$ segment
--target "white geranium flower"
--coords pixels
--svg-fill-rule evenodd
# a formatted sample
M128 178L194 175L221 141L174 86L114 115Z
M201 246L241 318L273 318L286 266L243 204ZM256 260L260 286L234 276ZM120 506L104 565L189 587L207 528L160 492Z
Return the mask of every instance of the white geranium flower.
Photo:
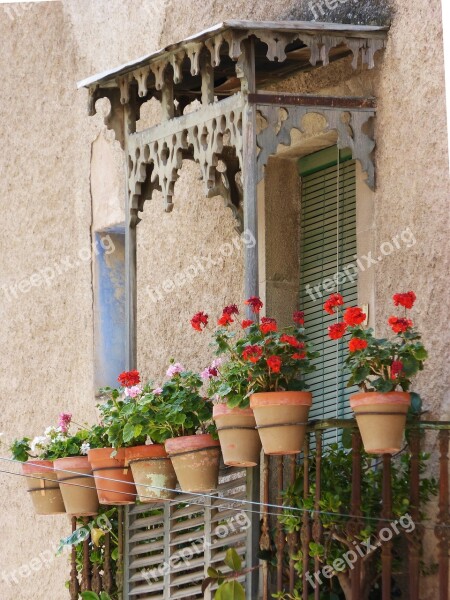
M87 442L83 442L80 448L80 454L83 455L87 455L90 449L90 444Z

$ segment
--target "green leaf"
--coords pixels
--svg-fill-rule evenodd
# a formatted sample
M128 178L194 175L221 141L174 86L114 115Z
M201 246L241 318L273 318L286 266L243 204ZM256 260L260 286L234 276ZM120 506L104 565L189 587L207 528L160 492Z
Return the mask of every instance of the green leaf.
M229 548L226 553L224 561L227 566L233 571L236 572L240 571L242 564L242 562L238 554L234 548Z
M119 557L119 550L117 546L112 552L111 555L112 560L117 561Z
M111 600L111 599L110 595L103 591L100 594L100 600Z
M416 359L421 361L425 360L428 356L428 352L427 351L422 345L419 346L412 349L413 354Z
M218 579L220 575L221 575L219 571L211 567L208 567L207 572L208 576L211 578Z
M386 380L382 378L377 378L377 379L371 382L371 384L377 391L382 392L388 392L394 390L394 385L392 381Z
M369 375L370 371L369 367L363 366L364 367L359 367L354 370L353 373L352 379L355 384L359 384L363 382Z
M134 437L135 426L131 423L127 423L124 428L123 431L123 439L124 443L127 443L133 439Z
M99 596L95 593L91 591L86 591L81 593L81 598L84 600L99 600Z
M214 597L215 600L246 600L245 591L242 585L234 580L225 582L220 586L216 593Z
M415 392L411 392L410 397L411 395L411 409L413 413L420 413L422 409L423 404L421 396L417 393Z

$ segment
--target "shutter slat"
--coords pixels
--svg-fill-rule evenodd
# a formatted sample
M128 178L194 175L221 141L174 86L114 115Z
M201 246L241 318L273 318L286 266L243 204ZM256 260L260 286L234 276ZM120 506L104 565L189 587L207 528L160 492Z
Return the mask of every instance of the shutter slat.
M328 338L327 327L336 322L336 316L324 314L323 305L328 295L337 291L336 287L330 292L325 291L322 286L323 281L327 279L334 280L337 271L345 274L344 268L354 262L357 253L356 238L356 181L354 161L349 161L340 166L339 205L339 215L337 200L337 164L302 178L301 241L300 305L305 314L308 337L321 356L313 362L318 370L304 377L313 395L313 403L310 413L310 418L331 418L338 414L341 418L350 414L348 397L352 390L346 387L348 378L343 371L343 362L348 351L346 341L337 342ZM357 269L349 267L350 277L346 276L345 280L340 282L339 291L349 305L355 305L357 300ZM335 432L326 433L324 439L335 440ZM308 288L314 296L314 300L308 292ZM339 227L339 240L336 239Z

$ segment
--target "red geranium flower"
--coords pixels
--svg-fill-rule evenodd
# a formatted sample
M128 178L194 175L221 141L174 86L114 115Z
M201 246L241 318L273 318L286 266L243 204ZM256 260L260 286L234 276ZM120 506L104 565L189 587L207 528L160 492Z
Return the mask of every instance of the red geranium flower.
M400 318L393 316L391 316L388 321L388 322L392 329L396 333L401 333L406 331L413 326L413 322L411 320L404 318Z
M397 377L402 375L403 368L403 364L401 361L395 360L392 362L391 369L391 379L396 379Z
M243 359L255 363L259 360L262 355L263 351L261 347L257 345L250 345L246 347L245 347L242 354Z
M222 313L225 314L229 315L238 314L239 312L238 308L236 304L232 304L223 308Z
M251 326L254 322L253 320L243 320L241 324L242 328L245 329Z
M334 293L336 294L331 294L327 301L325 302L323 307L326 312L330 314L335 314L335 310L333 309L337 307L337 306L341 306L345 303L344 302L342 295L338 293Z
M293 336L285 334L283 334L280 338L280 342L286 343L294 347L295 348L303 348L304 344L300 342Z
M296 360L301 360L307 357L305 352L300 352L302 353L296 353L292 355L292 358Z
M229 324L234 322L232 318L231 314L223 313L221 317L218 321L218 325L221 326L226 326Z
M395 306L402 306L408 309L412 308L416 299L416 295L412 290L406 293L402 293L394 294L393 299Z
M194 329L198 331L202 331L202 324L204 329L208 323L208 315L203 312L198 312L193 316L191 320L191 324Z
M141 382L139 372L136 370L126 372L122 372L118 377L118 381L122 387L132 387L137 385Z
M305 321L304 318L304 312L302 311L297 311L293 313L293 320L296 324L303 325Z
M282 363L282 361L280 357L276 356L269 356L266 361L269 368L273 373L279 373L281 369Z
M357 338L352 338L349 342L348 347L349 345L349 351L352 352L363 350L368 347L368 342L365 340Z
M330 325L328 328L328 334L331 339L338 339L342 338L345 333L347 328L347 324L345 323L335 323L337 324Z
M259 313L261 308L263 307L263 303L259 297L254 296L249 298L243 303L250 306L252 310L255 314Z
M348 307L345 311L343 318L346 324L350 326L354 326L359 325L364 322L366 318L366 314L362 312L361 307Z
M276 332L277 330L277 323L275 319L267 317L263 317L261 320L260 330L264 335L270 332Z

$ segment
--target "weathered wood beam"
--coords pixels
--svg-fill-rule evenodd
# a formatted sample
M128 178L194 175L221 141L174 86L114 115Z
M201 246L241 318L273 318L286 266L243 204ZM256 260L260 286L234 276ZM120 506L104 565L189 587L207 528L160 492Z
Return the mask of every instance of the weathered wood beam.
M278 93L262 92L260 93L250 93L248 96L248 103L264 105L281 105L308 106L326 108L368 109L373 110L376 108L376 102L374 98L354 97L339 97L321 96L303 95L283 93Z

